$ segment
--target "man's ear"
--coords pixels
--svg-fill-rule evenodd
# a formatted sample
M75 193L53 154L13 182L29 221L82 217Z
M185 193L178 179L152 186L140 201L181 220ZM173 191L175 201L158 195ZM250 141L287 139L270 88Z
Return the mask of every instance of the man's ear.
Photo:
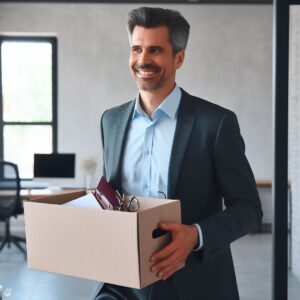
M185 50L181 50L175 54L176 69L179 69L182 65L184 61L185 55Z

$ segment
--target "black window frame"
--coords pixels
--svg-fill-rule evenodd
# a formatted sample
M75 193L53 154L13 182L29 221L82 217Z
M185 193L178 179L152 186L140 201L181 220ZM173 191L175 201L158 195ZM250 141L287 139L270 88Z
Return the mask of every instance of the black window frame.
M0 160L4 160L4 125L48 125L52 126L52 152L57 154L58 150L58 137L57 130L58 126L57 121L58 117L57 100L58 102L57 73L58 56L57 49L57 37L53 36L36 36L28 35L24 36L18 35L10 35L0 34ZM3 119L3 101L2 78L2 43L7 41L22 42L47 42L51 44L52 48L52 121L26 122L5 122ZM27 178L21 178L24 179L29 179Z

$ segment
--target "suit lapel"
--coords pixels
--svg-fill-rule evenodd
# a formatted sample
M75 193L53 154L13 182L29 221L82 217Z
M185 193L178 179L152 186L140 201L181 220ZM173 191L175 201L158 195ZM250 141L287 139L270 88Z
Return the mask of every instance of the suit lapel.
M121 185L121 167L125 144L129 126L131 118L133 113L134 105L134 100L118 110L115 116L114 140L114 145L113 150L114 148L113 160L111 163L111 175L109 180L116 188L120 189Z
M177 123L173 142L170 160L168 175L168 198L174 198L175 191L184 157L185 152L189 142L195 120L194 107L193 102L189 98L190 96L182 89L182 96L180 104L178 110Z

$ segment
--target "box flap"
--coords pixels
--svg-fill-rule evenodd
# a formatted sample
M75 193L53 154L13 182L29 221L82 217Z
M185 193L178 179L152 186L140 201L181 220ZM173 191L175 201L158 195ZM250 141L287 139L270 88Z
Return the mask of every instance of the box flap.
M154 207L162 206L163 205L168 204L171 202L175 202L179 200L168 199L152 198L150 198L137 196L137 199L139 199L140 205L139 212L150 209Z
M26 202L36 202L40 203L59 204L63 204L67 202L80 197L86 195L86 191L84 190L80 190L78 191L74 192L70 192L64 191L64 192L60 194L60 193L52 195L46 196L41 196L41 197L23 201Z

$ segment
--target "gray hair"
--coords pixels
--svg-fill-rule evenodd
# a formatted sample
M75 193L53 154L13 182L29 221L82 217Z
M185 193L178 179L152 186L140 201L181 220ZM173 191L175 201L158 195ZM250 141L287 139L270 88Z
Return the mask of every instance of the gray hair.
M147 7L140 7L129 12L128 15L127 25L127 29L131 37L135 26L140 26L146 28L153 28L161 26L166 26L169 31L169 37L173 50L174 55L181 50L186 49L187 44L190 30L190 26L186 19L177 11L168 9Z

